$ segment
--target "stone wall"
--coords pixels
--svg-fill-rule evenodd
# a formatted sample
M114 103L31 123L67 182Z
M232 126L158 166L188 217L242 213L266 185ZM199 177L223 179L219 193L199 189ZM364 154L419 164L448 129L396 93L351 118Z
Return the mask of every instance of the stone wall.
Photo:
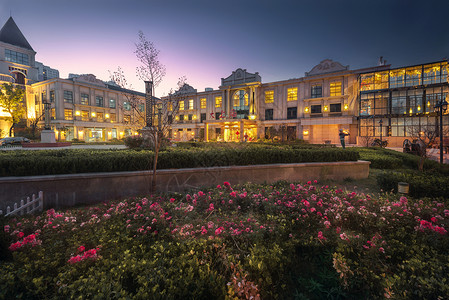
M16 202L40 191L44 191L44 204L45 208L53 207L57 208L80 205L90 204L129 197L147 195L151 182L151 171L135 171L129 172L93 173L59 175L54 175L19 177L8 177L0 178L0 209L6 210L6 206L12 206ZM279 180L300 181L327 179L341 180L347 178L357 179L368 178L370 162L364 161L351 162L307 163L220 167L162 170L157 171L157 191L178 192L190 189L217 185L227 181L233 184L249 182L258 183L271 183Z

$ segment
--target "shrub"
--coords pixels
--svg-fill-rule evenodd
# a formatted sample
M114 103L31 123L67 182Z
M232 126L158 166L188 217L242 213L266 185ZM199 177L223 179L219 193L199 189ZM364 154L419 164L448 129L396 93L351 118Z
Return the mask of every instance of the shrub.
M124 142L125 146L131 149L142 148L142 147L144 140L142 136L138 135L133 135L135 136L129 136L125 138Z

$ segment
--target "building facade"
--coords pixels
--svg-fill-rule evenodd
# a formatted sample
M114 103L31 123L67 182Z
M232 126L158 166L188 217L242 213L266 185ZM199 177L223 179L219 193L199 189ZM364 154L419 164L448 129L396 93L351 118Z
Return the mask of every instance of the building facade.
M0 84L7 83L13 83L25 89L24 105L26 109L26 123L35 122L42 128L44 124L44 103L49 102L51 109L51 127L55 132L57 141L69 141L75 139L87 141L106 141L136 134L144 125L145 108L144 103L145 95L136 91L126 90L112 83L99 80L92 74L78 75L73 75L68 79L61 79L57 70L35 61L36 53L26 39L11 16L0 31ZM3 135L7 133L11 124L7 120L8 115L0 109L0 128Z
M339 129L350 132L346 142L352 144L362 144L367 137L383 137L389 139L389 146L402 146L404 139L425 128L438 128L437 116L433 109L436 104L448 96L448 61L443 61L399 68L393 68L382 63L378 66L355 70L326 58L302 77L263 84L260 73L251 73L239 68L221 80L218 89L207 88L200 92L188 85L184 86L178 100L179 113L171 121L170 138L176 141L200 140L211 141L254 141L260 139L301 139L314 143L339 144ZM43 126L44 103L48 102L51 106L51 127L55 130L57 140L106 141L136 134L145 124L145 94L121 88L113 83L100 81L92 74L77 75L71 73L68 79L60 79L58 71L35 61L36 53L20 31L13 19L9 18L0 31L0 83L15 83L27 90L24 102L27 110L26 117L28 123L38 119L38 125ZM0 128L4 133L9 126L4 112L0 111ZM449 130L449 117L446 113L443 118L445 132ZM168 102L173 101L169 96L160 100Z
M438 132L439 124L439 118L434 108L439 102L446 99L449 91L448 76L448 61L440 61L432 63L396 68L387 68L383 70L363 72L359 76L359 131L358 136L362 138L368 136L385 137L391 146L401 146L405 138L412 139L419 134L429 130ZM445 136L449 135L449 114L445 113L443 117L443 132Z

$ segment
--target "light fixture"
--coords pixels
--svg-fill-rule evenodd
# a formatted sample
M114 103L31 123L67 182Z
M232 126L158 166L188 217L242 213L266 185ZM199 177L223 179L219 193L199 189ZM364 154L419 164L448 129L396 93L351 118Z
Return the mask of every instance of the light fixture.
M80 116L81 112L80 114L80 111L76 111L75 114L76 116Z
M307 113L309 112L309 107L305 107L304 112Z
M303 130L303 135L308 135L309 133L309 131L307 130Z
M93 111L91 114L92 117L95 117L96 115L95 111L94 113Z
M345 104L344 106L344 110L348 110L349 106L348 108L348 104Z
M324 111L327 111L328 110L328 106L325 105L324 107Z
M107 119L111 116L109 114L105 114L105 118Z
M249 120L255 120L256 119L256 115L252 114L251 114L248 116Z

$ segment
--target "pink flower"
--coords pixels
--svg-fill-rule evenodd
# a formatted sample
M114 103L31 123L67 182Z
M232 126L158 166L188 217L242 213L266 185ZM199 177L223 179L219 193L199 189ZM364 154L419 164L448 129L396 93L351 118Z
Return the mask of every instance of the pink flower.
M222 227L220 227L215 230L215 235L217 235L221 234L224 228Z
M431 221L434 223L438 222L436 221L438 220L434 217L431 217Z
M20 238L22 238L24 235L24 233L22 232L20 232L16 235Z
M78 252L84 252L85 251L85 247L84 246L80 246L78 249Z
M322 231L319 231L318 234L318 238L321 240L326 240L326 239L323 235Z
M8 233L10 230L10 226L9 225L5 225L4 227L4 231Z
M221 185L217 185L217 189L221 189Z
M230 183L228 182L224 182L223 185L224 187L229 188L230 187Z
M385 251L383 247L380 247L378 250L383 253L385 253Z
M231 197L236 197L236 192L234 191L233 190L230 194Z
M175 199L174 198L170 198L169 202L170 200L170 203L174 203L175 201Z

